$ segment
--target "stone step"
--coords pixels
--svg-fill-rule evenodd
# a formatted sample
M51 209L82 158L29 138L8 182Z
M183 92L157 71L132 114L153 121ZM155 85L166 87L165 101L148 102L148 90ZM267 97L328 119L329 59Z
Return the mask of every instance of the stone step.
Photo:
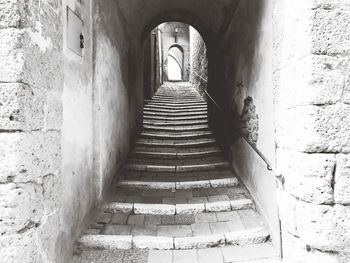
M176 113L172 113L158 112L148 111L144 111L143 114L145 116L165 116L169 118L178 117L199 116L206 115L207 115L207 111L189 112L182 113L184 112Z
M197 151L185 152L172 152L162 151L159 148L152 151L144 149L135 149L132 153L133 156L138 156L146 158L168 159L172 159L170 158L177 159L195 158L206 157L221 154L221 150L218 148L211 147L213 148L203 148L203 150L199 149ZM155 150L159 150L160 151L155 151Z
M186 131L191 131L208 130L209 128L209 126L205 124L201 125L197 125L185 126L184 125L178 126L165 126L147 125L143 125L143 128L148 130L165 131L181 131L179 132Z
M179 104L196 103L205 103L206 101L202 99L191 99L173 98L154 98L153 97L152 102L159 103L168 103Z
M201 171L216 170L220 170L229 169L229 165L227 161L223 161L221 162L217 162L200 164L182 165L159 165L145 164L141 164L129 163L124 166L128 170L136 171L163 172L177 172L181 173L182 172Z
M79 253L75 253L73 261L69 263L105 263L109 262L118 263L169 263L185 263L189 262L194 263L253 263L282 263L277 249L269 241L264 243L238 246L228 245L221 247L178 250L158 250L136 249L127 250L109 249L91 249L93 248L82 249ZM93 261L85 261L90 258ZM116 257L119 260L115 261Z
M196 120L207 120L207 115L182 116L178 117L169 117L153 115L144 114L143 118L145 119L143 120L156 120L173 121L179 121Z
M168 121L162 120L145 120L144 118L143 123L144 124L148 125L165 126L171 126L176 125L174 126L185 125L191 125L206 124L208 123L207 119L200 120L194 119L196 120L190 120L176 121L172 120Z
M201 105L207 105L207 102L205 101L195 101L191 103L181 102L170 103L166 102L162 102L158 100L145 100L144 103L146 105L152 105L169 106L171 107L176 106L184 106Z
M174 139L195 139L205 137L212 137L213 135L214 134L210 131L200 131L180 132L148 132L144 131L141 133L141 137L151 138L155 138Z
M155 147L159 146L172 147L184 147L182 148L201 146L215 144L216 142L217 141L213 138L199 138L201 139L185 140L171 140L163 139L165 140L153 139L139 139L135 142L136 146L148 146Z
M194 108L188 109L183 109L181 108L177 109L173 109L161 108L163 109L157 108L145 107L142 109L146 112L153 112L170 113L186 113L201 112L205 114L207 113L207 107Z
M175 250L194 249L214 247L221 247L227 245L233 245L240 246L252 244L257 244L266 242L269 238L269 234L265 228L261 227L259 228L253 228L236 231L227 232L220 234L213 234L193 236L163 236L141 235L129 235L97 234L98 235L91 234L84 235L77 241L81 246L87 248L110 249L139 249L162 250ZM108 230L112 233L114 232L111 226ZM188 227L181 231L185 233ZM114 228L118 229L118 227L114 227Z
M207 108L207 105L205 104L199 104L201 105L196 104L182 105L172 106L157 104L151 104L149 103L144 106L145 107L151 108L154 109L169 109L173 110L182 109L190 109Z
M195 181L179 181L175 182L147 181L125 180L118 181L118 187L126 188L139 189L146 189L163 190L167 189L173 190L196 189L216 188L221 187L234 187L239 185L237 178L225 178L223 179L219 179Z
M171 172L170 173L166 172L136 172L123 170L119 173L121 174L120 179L128 180L143 181L156 181L167 182L190 181L200 181L233 178L236 176L230 170L214 171L205 171L177 173ZM160 199L159 202L163 202Z
M120 212L128 214L128 213L132 213L136 215L189 215L216 212L225 212L241 210L254 208L253 202L249 199L235 199L237 200L216 201L204 203L197 203L175 204L166 204L144 203L118 202L112 202L107 204L103 206L103 211L106 213L115 213Z

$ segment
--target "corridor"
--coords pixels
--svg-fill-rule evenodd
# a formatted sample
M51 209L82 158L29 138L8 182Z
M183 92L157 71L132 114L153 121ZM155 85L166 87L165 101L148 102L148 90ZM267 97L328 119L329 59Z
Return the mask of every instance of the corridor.
M89 263L121 262L148 263L186 263L277 262L278 254L269 240L269 234L261 218L254 208L254 204L248 192L239 182L231 170L229 163L225 160L207 123L207 103L189 83L165 83L155 94L151 100L145 101L143 127L140 137L135 141L133 149L123 169L123 176L113 183L105 203L83 235L78 240L79 248L74 262Z

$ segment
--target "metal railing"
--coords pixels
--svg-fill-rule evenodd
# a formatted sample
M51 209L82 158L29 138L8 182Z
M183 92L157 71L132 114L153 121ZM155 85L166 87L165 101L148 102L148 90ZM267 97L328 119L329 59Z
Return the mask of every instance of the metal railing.
M243 134L240 134L240 135L249 145L258 155L265 163L267 167L267 170L272 171L278 179L282 178L282 173L276 168L275 168L265 155L264 155L248 137ZM222 113L224 111L206 90L204 90L204 92L208 97L216 106ZM208 83L208 80L201 76L196 72L193 73L198 76L200 78L205 82Z

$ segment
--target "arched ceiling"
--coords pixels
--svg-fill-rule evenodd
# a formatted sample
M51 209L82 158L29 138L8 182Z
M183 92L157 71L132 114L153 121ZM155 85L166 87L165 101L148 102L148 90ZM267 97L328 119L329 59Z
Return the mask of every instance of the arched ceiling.
M237 1L238 0L116 0L130 27L133 35L138 37L142 40L150 30L162 22L173 21L180 21L189 24L194 27L200 32L207 43L209 43L214 40L230 18L234 11Z

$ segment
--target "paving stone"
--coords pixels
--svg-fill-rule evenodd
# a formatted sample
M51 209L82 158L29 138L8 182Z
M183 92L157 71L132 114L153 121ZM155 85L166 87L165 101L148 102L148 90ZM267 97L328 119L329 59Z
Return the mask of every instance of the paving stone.
M220 212L216 213L218 221L218 222L233 221L240 221L241 217L239 215L237 211L230 211L226 212Z
M96 217L95 222L100 224L104 224L109 223L112 217L112 214L103 212L99 213Z
M198 260L196 250L176 250L174 251L173 252L173 263L187 263L189 262L194 263L198 263Z
M161 250L150 250L149 253L149 255L147 263L172 263L173 257L173 251Z
M143 236L141 235L150 236L156 236L157 234L157 226L155 225L141 225L143 226L138 225L134 225L132 226L131 235L134 236Z
M228 196L226 195L218 195L216 196L209 196L208 199L209 202L226 201L229 201L230 200Z
M238 211L238 213L242 220L241 221L246 228L263 227L264 225L264 223L258 214L254 210L250 209L248 210L242 210Z
M101 229L98 229L90 228L86 230L85 229L84 234L89 235L91 234L92 235L100 234L101 233Z
M179 224L186 225L194 224L195 222L195 216L192 214L188 215L175 215L175 224Z
M214 234L222 234L229 233L231 229L230 227L230 223L228 222L217 222L213 223L209 223L211 231Z
M175 216L173 215L163 215L165 216L161 216L162 220L162 224L165 225L174 225L175 223Z
M166 250L173 249L174 247L174 241L172 237L162 237L156 236L158 237L146 236L136 236L134 237L133 238L133 244L134 248L143 249L159 249Z
M145 220L144 224L147 225L156 225L161 224L162 220L161 219L161 215L145 215Z
M208 235L212 234L211 233L211 231L209 223L194 223L196 224L192 224L191 226L193 234L193 236Z
M183 237L192 236L192 231L191 226L187 225L164 225L166 226L161 225L157 227L157 236L179 237Z
M123 250L112 250L108 249L110 250L103 250L101 254L100 258L98 262L101 263L122 263L123 261L125 251Z
M219 248L210 248L206 249L197 249L197 251L198 259L199 263L224 263L223 259L223 255L221 249Z
M126 222L130 225L144 225L145 216L143 215L130 215L128 219L128 222Z
M188 199L189 204L190 203L197 204L204 204L208 202L208 201L207 197L195 197Z
M123 263L147 263L148 257L148 253L150 253L146 250L126 250L124 256Z
M111 224L120 224L118 225L126 224L128 219L129 214L123 214L125 213L116 212L118 213L114 213L111 220Z
M131 233L131 226L129 225L118 225L110 224L105 227L105 228L102 232L103 234L108 235L130 235Z
M215 213L202 213L204 214L199 214L195 215L195 222L198 223L202 223L217 222L217 218Z

